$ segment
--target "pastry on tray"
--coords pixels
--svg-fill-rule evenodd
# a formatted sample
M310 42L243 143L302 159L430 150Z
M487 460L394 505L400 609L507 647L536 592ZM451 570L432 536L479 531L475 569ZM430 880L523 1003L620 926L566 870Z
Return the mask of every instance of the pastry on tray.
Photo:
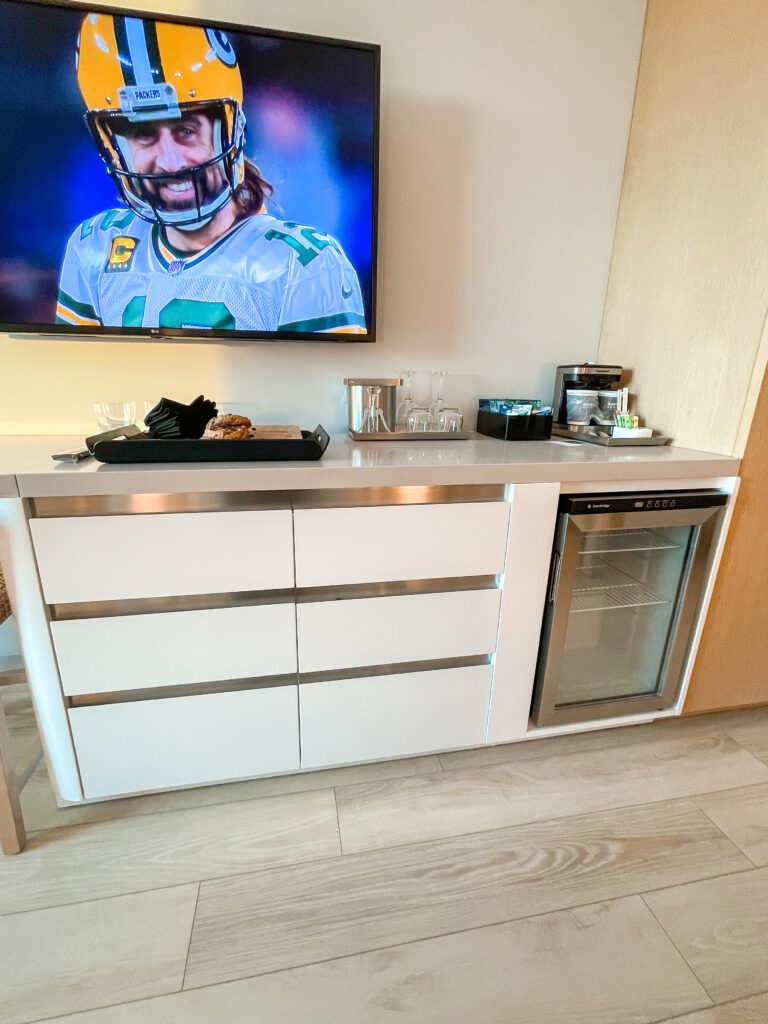
M227 414L214 417L208 422L202 435L203 439L218 439L237 440L248 439L251 422L248 418L234 414Z
M274 425L254 424L246 417L234 414L218 415L209 421L203 434L203 439L215 439L238 440L248 439L257 440L302 440L302 432L298 426L288 425Z

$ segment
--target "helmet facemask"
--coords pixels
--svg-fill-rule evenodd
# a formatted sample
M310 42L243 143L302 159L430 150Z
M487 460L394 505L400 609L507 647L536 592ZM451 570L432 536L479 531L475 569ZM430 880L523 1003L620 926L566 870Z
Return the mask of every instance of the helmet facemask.
M208 224L215 214L228 203L243 179L245 120L239 103L231 99L182 104L178 117L196 113L204 114L211 119L213 136L213 156L203 163L169 172L143 173L136 170L129 136L139 124L160 120L168 122L175 119L137 114L127 116L113 111L90 111L85 117L101 154L125 202L134 213L146 220L188 231L196 230ZM161 197L160 188L190 182L195 198L178 209Z

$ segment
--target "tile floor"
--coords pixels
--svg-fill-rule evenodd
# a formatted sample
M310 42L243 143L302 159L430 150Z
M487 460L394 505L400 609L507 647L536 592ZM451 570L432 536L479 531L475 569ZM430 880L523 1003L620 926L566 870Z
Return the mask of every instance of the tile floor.
M0 859L0 1021L7 1024L45 1020L89 1024L525 1024L764 1024L768 1019L768 707L547 740L58 809L42 763L22 793L30 845L20 857ZM17 690L4 695L15 738L26 751L34 734L24 694Z

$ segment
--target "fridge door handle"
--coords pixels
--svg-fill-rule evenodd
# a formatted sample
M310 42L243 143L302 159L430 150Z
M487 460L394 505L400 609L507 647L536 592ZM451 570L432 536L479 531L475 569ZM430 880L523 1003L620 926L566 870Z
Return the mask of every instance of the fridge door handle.
M547 600L548 605L553 605L559 587L562 565L562 552L555 550L553 561L551 566Z

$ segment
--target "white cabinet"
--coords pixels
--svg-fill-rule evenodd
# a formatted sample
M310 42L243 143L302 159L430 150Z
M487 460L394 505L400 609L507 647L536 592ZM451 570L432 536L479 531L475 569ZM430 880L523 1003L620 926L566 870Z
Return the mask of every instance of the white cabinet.
M299 764L297 685L76 708L68 713L86 799L152 790L203 784L297 770Z
M286 674L296 672L295 606L291 603L53 621L51 627L64 693L70 696L212 681L221 681Z
M452 503L185 513L76 516L29 521L46 602L57 605L104 602L104 606L65 609L50 623L64 694L75 701L67 713L85 796L92 799L474 746L485 744L490 721L494 736L518 736L527 716L557 489L556 484L514 487L511 500ZM145 604L107 607L112 602L161 598ZM276 590L291 593L240 598L236 594Z
M299 671L309 672L489 654L495 651L501 593L498 589L480 590L329 601L301 604L297 607Z
M313 768L417 754L465 746L476 746L484 743L492 672L490 664L469 667L328 681L299 685L302 729L302 768Z
M50 604L291 588L294 584L292 520L290 510L266 510L260 511L100 516L31 519L30 526L45 599Z
M303 587L500 574L504 569L510 506L505 501L469 503L310 509L296 509L294 519L297 587Z

